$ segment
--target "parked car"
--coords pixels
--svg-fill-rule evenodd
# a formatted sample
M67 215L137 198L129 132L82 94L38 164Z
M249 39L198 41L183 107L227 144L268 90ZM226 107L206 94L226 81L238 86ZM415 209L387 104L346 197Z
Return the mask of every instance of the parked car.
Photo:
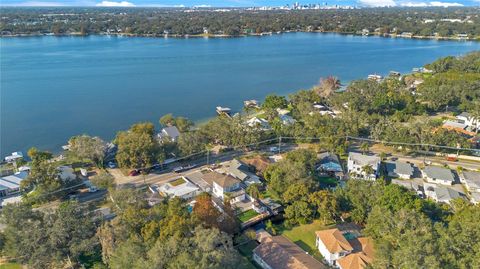
M91 185L88 189L88 192L93 193L99 190L98 189L97 187L92 185L92 187Z
M176 173L178 173L186 171L193 168L197 167L197 164L190 164L186 166L181 166L173 168L172 170Z
M279 150L279 148L274 146L275 147L270 147L269 150L271 152L278 152Z
M140 174L139 170L135 169L136 170L133 170L129 172L129 176L138 176Z

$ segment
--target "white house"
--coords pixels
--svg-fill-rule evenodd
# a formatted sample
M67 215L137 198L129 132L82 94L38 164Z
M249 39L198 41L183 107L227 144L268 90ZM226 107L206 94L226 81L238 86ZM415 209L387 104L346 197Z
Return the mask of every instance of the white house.
M434 166L426 166L422 171L422 175L424 179L428 182L433 183L447 185L453 185L453 184L455 180L454 176L451 170L446 168Z
M424 191L426 196L436 201L436 202L440 202L450 204L451 200L462 197L462 194L455 190L451 188L429 183L424 183Z
M192 198L196 196L200 193L200 189L195 185L187 179L184 176L175 180L162 185L158 189L159 193L165 196L176 197L181 198L187 200Z
M266 131L271 129L271 127L267 120L263 119L264 118L253 117L247 121L247 125L253 128L259 128Z
M321 254L328 263L333 266L337 266L336 261L341 258L349 254L353 251L353 247L339 230L335 228L335 229L324 230L316 232L316 246Z
M11 163L17 160L18 159L23 158L23 153L21 152L14 152L10 155L5 157L4 160L7 162Z
M379 157L377 156L364 155L359 153L350 152L348 158L347 167L350 175L355 178L361 178L371 180L375 180L379 174L379 170L381 161ZM368 174L364 171L366 166L370 166L373 170L373 173L368 173Z
M28 172L24 171L20 172L18 172L12 175L7 176L0 178L0 197L3 197L11 194L16 193L20 190L20 185L23 180L28 176Z
M463 112L455 117L459 120L471 130L473 131L476 130L480 129L480 119L477 118L471 115L471 114L467 112Z
M468 171L463 171L460 173L460 181L465 184L466 187L468 191L473 192L480 192L480 172Z
M411 179L413 176L414 170L411 164L403 162L396 161L394 162L386 162L385 165L388 177L392 177L406 179Z
M230 201L232 204L246 199L245 191L241 187L241 181L232 176L227 174L223 174L216 172L212 172L210 173L206 173L202 178L207 182L211 182L212 186L212 191L215 196L223 201L226 197L230 198Z
M163 138L169 139L173 142L177 142L179 135L180 137L180 133L176 126L170 126L162 129L160 133L156 134L159 139L165 139Z

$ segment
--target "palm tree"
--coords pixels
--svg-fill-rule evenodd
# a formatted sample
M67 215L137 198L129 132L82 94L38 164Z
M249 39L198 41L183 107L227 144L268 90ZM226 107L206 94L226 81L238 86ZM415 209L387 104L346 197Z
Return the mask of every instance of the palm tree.
M337 90L339 89L341 85L340 81L337 77L331 76L326 77L328 78L321 78L318 85L314 87L314 91L320 96L324 98L327 98Z
M369 144L365 142L360 145L360 149L362 150L362 154L365 154L369 149Z
M364 177L367 177L369 175L374 174L375 171L374 170L372 166L370 165L366 165L362 167L362 172L364 173Z

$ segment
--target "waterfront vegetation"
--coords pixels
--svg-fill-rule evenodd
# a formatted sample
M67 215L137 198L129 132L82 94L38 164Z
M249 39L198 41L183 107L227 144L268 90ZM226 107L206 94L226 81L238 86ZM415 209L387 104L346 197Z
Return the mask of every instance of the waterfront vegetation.
M156 36L167 34L174 36L212 36L216 35L225 36L236 36L269 32L304 31L333 32L355 34L362 34L364 29L379 35L394 35L408 32L409 35L435 38L448 37L456 38L458 34L465 34L471 38L478 38L480 34L480 24L477 7L470 7L430 8L422 7L420 8L376 8L345 10L282 10L264 11L240 9L230 9L226 12L217 12L213 9L198 9L190 10L186 8L173 9L157 8L30 8L3 8L0 26L0 32L4 35L54 34L58 35L67 34L81 35L92 34L114 34Z
M402 187L379 180L375 181L349 180L344 187L333 190L322 186L314 174L318 150L335 152L344 156L350 143L344 136L363 136L383 140L453 146L472 147L472 143L461 133L440 129L438 117L453 108L455 113L466 111L478 116L480 107L480 51L462 57L440 59L427 66L433 72L427 74L408 74L401 78L391 76L380 82L368 80L353 81L342 93L338 91L339 84L332 78L322 80L315 88L298 92L287 97L270 95L260 109L273 128L267 131L257 126L245 125L246 115L230 117L220 116L196 128L186 119L179 119L167 114L159 120L163 126L181 125L182 135L190 138L173 141L157 137L153 123L136 123L128 130L119 132L114 142L117 148L116 159L119 166L124 169L138 168L145 172L153 165L173 156L181 156L199 150L203 151L217 145L254 149L258 141L279 136L294 136L323 138L311 149L298 149L284 154L283 159L267 167L263 174L268 195L283 205L285 221L279 226L266 222L266 229L273 234L282 234L311 253L315 253L314 231L338 222L349 221L363 226L365 235L371 236L375 240L376 256L372 268L480 268L480 230L478 226L480 207L460 199L453 201L451 206L423 199ZM227 198L223 213L214 206L209 194L198 195L191 214L185 202L177 198L167 199L154 206L149 206L141 189L114 188L110 178L101 174L99 180L108 191L116 218L105 222L93 215L90 206L73 201L62 202L58 207L40 207L43 203L61 198L66 194L63 190L69 183L58 180L57 164L50 153L32 149L27 153L31 159L31 173L22 185L26 194L24 203L4 206L0 220L6 227L0 235L0 249L3 255L34 268L79 268L85 260L95 268L251 268L251 264L238 253L232 238L240 233L240 224ZM69 140L73 148L68 158L81 158L97 165L105 156L97 154L106 146L95 138L82 136ZM278 119L278 107L290 109L296 122L290 125L282 125ZM339 112L336 117L314 113L313 104L323 104ZM263 195L257 185L247 190L253 195ZM423 82L412 89L411 84L420 78ZM239 219L243 221L253 213L248 211ZM359 146L362 151L368 151L368 144Z

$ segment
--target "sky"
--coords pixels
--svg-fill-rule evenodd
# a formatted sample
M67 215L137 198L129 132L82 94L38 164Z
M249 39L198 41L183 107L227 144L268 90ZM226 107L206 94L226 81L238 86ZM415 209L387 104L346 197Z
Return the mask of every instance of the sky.
M145 7L191 7L195 6L200 7L241 7L264 6L281 6L298 1L303 4L316 3L332 5L373 7L380 6L415 6L419 7L436 6L480 6L480 0L437 0L433 1L427 0L333 0L329 1L311 0L224 0L0 0L0 6L102 6Z

